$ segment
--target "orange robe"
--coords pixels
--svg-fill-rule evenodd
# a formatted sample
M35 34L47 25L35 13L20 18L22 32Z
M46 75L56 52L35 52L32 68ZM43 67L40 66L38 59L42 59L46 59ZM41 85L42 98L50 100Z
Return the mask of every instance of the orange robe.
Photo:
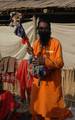
M51 38L48 43L48 45L44 48L42 49L42 53L40 53L44 56L45 60L45 66L50 69L49 74L46 76L45 76L43 80L42 79L39 87L38 84L38 79L34 77L33 79L33 83L31 95L31 103L30 103L32 115L35 116L37 114L42 116L46 120L51 120L51 118L58 118L59 120L63 120L69 115L70 111L68 111L65 107L62 94L61 79L61 68L63 67L64 63L63 64L62 50L61 45L59 41L60 40L54 39L56 38ZM33 45L34 54L37 56L40 51L40 41L38 40L36 40Z

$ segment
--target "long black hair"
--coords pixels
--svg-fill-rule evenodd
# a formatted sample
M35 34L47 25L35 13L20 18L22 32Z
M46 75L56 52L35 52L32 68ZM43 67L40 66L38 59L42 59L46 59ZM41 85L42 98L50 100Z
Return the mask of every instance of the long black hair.
M40 21L41 22L46 22L47 23L49 27L49 31L51 32L51 27L50 20L49 16L43 15L44 16L40 16L39 19L37 27L38 30L39 28Z

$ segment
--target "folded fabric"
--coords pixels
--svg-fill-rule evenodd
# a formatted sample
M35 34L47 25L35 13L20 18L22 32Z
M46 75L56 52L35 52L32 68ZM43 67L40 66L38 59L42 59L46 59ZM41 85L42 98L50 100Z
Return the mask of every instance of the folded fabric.
M28 73L28 66L29 68L28 64L28 60L22 60L19 65L16 72L16 77L19 81L20 85L20 94L22 99L25 99L26 98L25 93L26 89L28 89L30 91L31 90L33 78L31 74Z

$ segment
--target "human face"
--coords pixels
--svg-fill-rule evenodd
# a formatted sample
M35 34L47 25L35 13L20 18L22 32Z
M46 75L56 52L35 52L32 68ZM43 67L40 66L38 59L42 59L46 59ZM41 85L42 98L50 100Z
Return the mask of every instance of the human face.
M48 23L47 23L43 21L40 22L38 27L39 31L45 32L49 32L49 27Z
M47 44L50 37L50 28L48 23L43 21L42 20L39 24L38 28L38 32L40 39L41 44L44 46Z

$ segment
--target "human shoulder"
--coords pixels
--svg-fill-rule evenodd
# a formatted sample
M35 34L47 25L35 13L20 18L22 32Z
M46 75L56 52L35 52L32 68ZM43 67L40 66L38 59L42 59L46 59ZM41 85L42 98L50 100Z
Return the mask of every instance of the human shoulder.
M51 40L51 42L55 44L56 45L61 45L60 40L54 37L52 37Z
M54 37L52 37L51 40L56 43L60 43L60 40Z
M35 43L39 43L39 39L35 39L34 42Z
M39 39L38 39L34 40L32 47L33 46L40 44L40 43Z

